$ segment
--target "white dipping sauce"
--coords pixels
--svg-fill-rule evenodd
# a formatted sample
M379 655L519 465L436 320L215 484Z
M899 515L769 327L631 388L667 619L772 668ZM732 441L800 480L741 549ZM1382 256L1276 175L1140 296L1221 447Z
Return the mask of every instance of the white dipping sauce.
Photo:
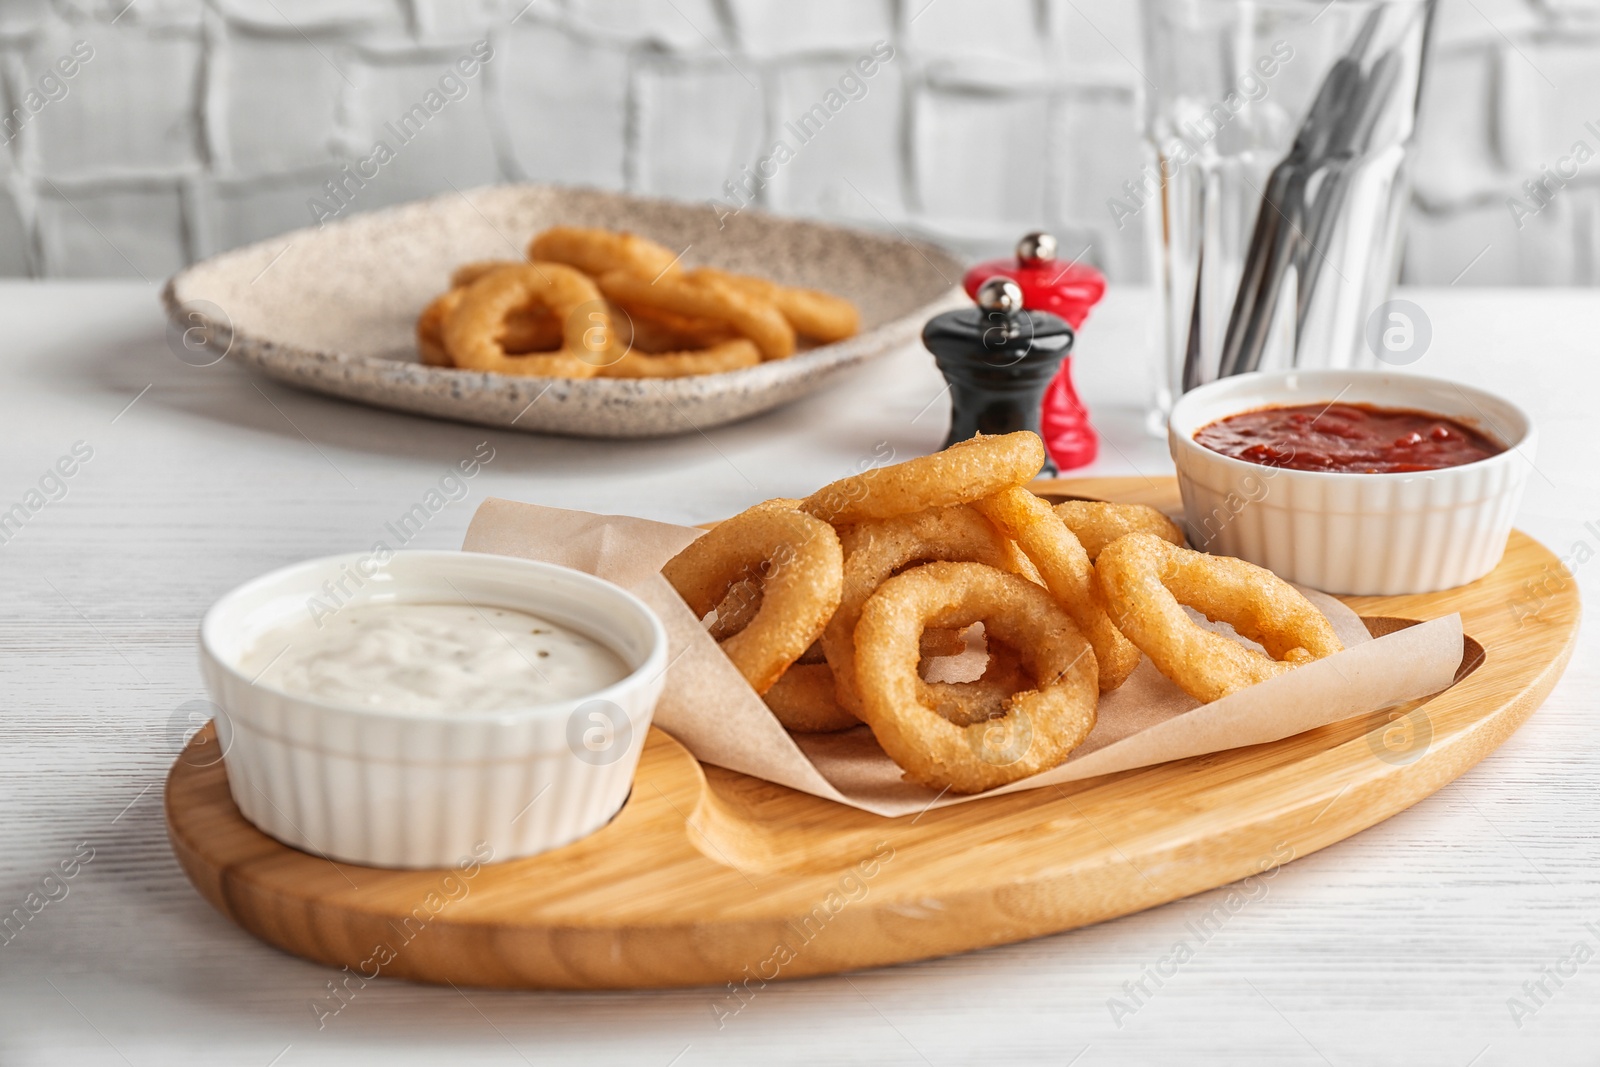
M339 705L418 713L481 712L515 709L589 695L623 679L629 670L616 653L594 640L563 625L512 609L455 604L388 603L346 607L320 620L309 619L264 634L243 657L239 669L255 682L288 694Z

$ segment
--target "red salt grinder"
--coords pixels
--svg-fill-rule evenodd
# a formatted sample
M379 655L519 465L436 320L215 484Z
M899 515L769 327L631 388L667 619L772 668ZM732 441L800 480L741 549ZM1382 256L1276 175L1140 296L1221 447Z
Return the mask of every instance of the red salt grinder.
M1034 232L1025 235L1018 243L1015 258L989 261L974 265L963 277L963 288L974 300L982 283L997 274L1014 280L1022 291L1024 308L1060 315L1076 333L1094 305L1104 296L1105 276L1091 266L1074 263L1061 264L1056 260L1057 242L1050 233ZM1099 441L1071 381L1071 357L1067 356L1047 388L1041 406L1040 429L1046 448L1059 470L1077 469L1095 460Z

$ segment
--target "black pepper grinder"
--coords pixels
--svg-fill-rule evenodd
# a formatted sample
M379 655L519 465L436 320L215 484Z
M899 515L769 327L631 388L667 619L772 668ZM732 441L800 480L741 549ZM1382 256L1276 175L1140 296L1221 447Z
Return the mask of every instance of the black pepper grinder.
M944 447L980 434L1001 434L1024 430L1040 433L1040 414L1043 395L1073 343L1074 333L1062 318L1047 312L1024 309L1021 288L1009 278L997 275L982 283L976 294L976 306L942 314L928 321L921 336L949 384L952 397L951 425ZM1057 474L1055 463L1047 458L1044 474Z

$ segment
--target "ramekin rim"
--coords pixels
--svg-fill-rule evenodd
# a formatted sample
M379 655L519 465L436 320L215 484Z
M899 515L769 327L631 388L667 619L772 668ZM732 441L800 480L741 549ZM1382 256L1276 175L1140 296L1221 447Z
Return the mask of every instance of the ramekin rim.
M668 635L660 618L641 598L623 587L598 576L559 564L500 554L444 549L397 549L390 556L488 559L492 566L521 567L559 575L561 579L596 584L615 592L647 621L652 636L650 650L639 665L617 681L597 691L572 698L515 708L484 711L416 712L342 704L293 693L251 680L214 647L212 631L217 613L229 601L275 579L281 580L293 571L338 565L369 557L369 552L353 552L312 558L287 564L251 578L218 597L205 611L199 625L199 644L203 656L231 679L251 689L259 689L329 716L354 716L367 720L406 724L449 724L506 726L559 719L592 700L611 700L648 685L667 668Z
M1169 450L1182 446L1187 453L1210 462L1217 462L1230 469L1259 471L1266 470L1307 480L1343 481L1359 478L1367 483L1433 479L1480 471L1498 462L1507 462L1525 448L1537 443L1538 427L1530 414L1519 404L1508 398L1481 388L1431 376L1406 374L1373 369L1329 368L1251 372L1220 379L1195 388L1177 399L1167 420ZM1503 444L1503 451L1468 463L1420 471L1398 472L1356 472L1316 471L1254 463L1214 451L1195 441L1192 436L1179 433L1174 424L1183 405L1208 390L1227 385L1241 388L1246 384L1310 375L1372 380L1400 376L1420 382L1474 392L1480 396L1508 406L1521 418L1525 428L1517 441ZM1219 418L1274 405L1269 403L1243 407Z

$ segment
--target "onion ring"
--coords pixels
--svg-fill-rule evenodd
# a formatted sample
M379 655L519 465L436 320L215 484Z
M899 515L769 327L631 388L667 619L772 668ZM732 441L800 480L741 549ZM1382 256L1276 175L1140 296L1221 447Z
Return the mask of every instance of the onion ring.
M522 266L511 261L478 261L459 266L452 276L452 288L431 302L419 316L416 328L418 349L423 364L450 368L456 365L444 348L443 333L444 323L460 302L463 288L497 269ZM562 344L561 324L546 308L538 304L530 304L514 310L507 315L499 340L508 354L517 355L554 350Z
M855 335L859 329L859 313L854 304L842 298L817 290L786 286L762 278L704 267L688 272L689 279L710 279L722 282L757 299L763 300L775 306L798 334L825 344L840 341Z
M795 733L812 733L835 732L860 725L860 720L837 703L833 673L826 663L807 664L797 663L790 666L762 698L785 728Z
M711 347L734 339L738 336L733 329L725 323L708 319L691 317L649 308L637 307L624 311L633 324L634 350L653 354Z
M733 583L724 597L715 609L707 628L708 634L719 643L744 629L755 616L761 605L761 583L754 579L745 579Z
M864 606L856 634L857 668L863 701L862 715L882 747L911 780L930 788L974 793L1012 782L1058 765L1087 737L1096 719L1097 675L1094 654L1063 607L1044 589L1023 578L981 564L935 562L916 567L885 582ZM981 620L996 640L1018 650L1036 687L1010 696L1003 717L962 726L951 723L919 699L916 653L919 634L926 626L953 627Z
M1020 552L983 515L963 504L857 525L841 539L845 555L840 603L823 634L823 649L837 682L839 704L858 715L861 705L855 664L855 632L864 603L891 575L913 563L925 563L933 560L979 562L1010 572L1021 571Z
M526 261L508 260L479 260L464 263L456 267L452 273L450 283L452 289L464 288L490 273L503 268L523 265Z
M449 315L459 305L461 294L460 289L452 289L437 297L426 306L417 319L415 332L420 361L425 365L439 367L453 367L454 363L444 348L442 332L444 324Z
M749 623L721 642L721 647L757 693L765 693L820 635L838 604L842 577L842 549L833 527L803 513L778 507L757 506L712 528L667 562L661 572L701 619L724 600L735 584L748 579L760 582L761 601Z
M597 280L601 291L610 299L631 313L637 307L726 323L742 336L754 341L764 360L784 359L792 355L795 349L794 329L774 306L722 283L706 279L691 281L678 273L668 273L653 280L624 270L615 270L599 275Z
M741 338L697 350L648 354L636 350L628 352L622 358L600 370L600 377L617 378L661 378L722 373L757 365L762 362L760 352L751 341Z
M561 325L543 306L531 305L509 312L499 339L507 354L518 355L552 350L561 347ZM443 333L444 323L459 304L463 293L462 289L454 288L441 295L427 305L416 322L416 338L421 362L429 366L452 367L456 365L444 348Z
M974 680L965 682L930 682L919 679L917 687L919 701L959 727L994 718L1004 713L1006 700L1013 694L1031 686L1017 653L997 641L990 641L988 649L989 659L981 676ZM939 631L924 630L924 638Z
M530 242L527 251L529 260L563 263L595 276L614 270L625 270L651 281L664 274L677 273L677 256L668 248L635 234L594 228L556 226L539 233Z
M707 631L713 640L720 642L740 631L753 619L761 603L761 584L753 579L734 583L707 623ZM961 655L967 651L968 645L964 632L957 630L929 629L924 632L921 644L921 655L924 660ZM819 638L798 660L796 664L811 664L826 662L822 642Z
M940 452L885 467L875 468L835 481L802 500L801 509L836 524L888 518L932 508L971 502L1031 480L1043 466L1045 455L1041 438L1028 430L1001 435L980 435L952 445Z
M1076 535L1091 559L1095 560L1108 544L1129 533L1140 532L1149 533L1180 547L1184 545L1183 531L1161 511L1147 505L1079 500L1070 500L1054 506L1055 515Z
M1005 702L1011 695L1031 685L1016 654L995 641L983 676L968 682L928 682L919 680L919 700L959 727L987 720L1003 713ZM828 664L795 662L762 698L784 727L794 733L836 732L862 725L860 719L837 702L834 674ZM927 637L937 634L957 634L957 630L928 630L924 631L923 656L927 658Z
M707 626L709 636L720 643L745 628L761 607L762 585L758 579L748 578L733 583L715 610ZM781 497L767 500L752 506L747 512L774 510L794 511L799 503L798 499Z
M920 652L923 659L944 658L962 655L968 651L968 644L965 634L961 629L929 629L924 631L920 647Z
M1098 668L1098 682L1102 691L1111 691L1120 686L1138 665L1141 650L1113 624L1088 554L1075 535L1054 515L1049 504L1024 488L1011 488L977 502L975 508L1018 545L1038 569L1046 588L1064 605L1094 649Z
M1194 698L1205 704L1343 649L1330 623L1302 594L1272 572L1239 559L1211 555L1178 547L1148 533L1133 533L1117 540L1102 552L1096 569L1113 618L1132 642L1151 658L1158 670ZM1227 621L1239 634L1261 644L1265 653L1199 627L1182 609L1185 603L1210 619Z
M532 263L492 270L465 288L458 307L446 318L443 331L444 347L458 368L516 375L593 378L604 365L615 361L613 327L594 284L584 275L570 267L553 263ZM516 356L510 355L500 338L510 313L533 302L543 305L564 326L562 347L555 352ZM578 314L588 304L596 305L589 314Z

